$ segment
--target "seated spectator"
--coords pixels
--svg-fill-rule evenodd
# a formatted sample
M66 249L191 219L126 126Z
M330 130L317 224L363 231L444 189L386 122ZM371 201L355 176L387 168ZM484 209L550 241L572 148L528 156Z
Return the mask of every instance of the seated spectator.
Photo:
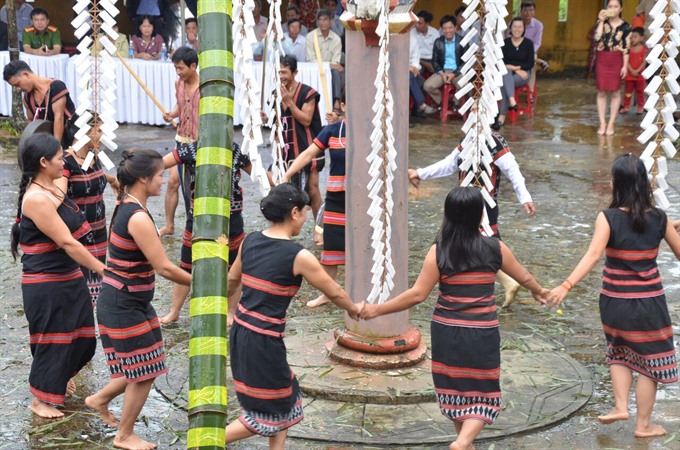
M306 62L306 39L301 30L302 25L299 19L295 18L288 21L287 25L288 31L284 34L285 38L283 44L286 55L294 56L298 62Z
M198 39L198 23L196 18L187 18L185 21L185 25L186 41L185 46L193 49L197 52L201 51L200 50L200 45Z
M294 4L289 4L286 10L286 23L282 24L282 28L285 34L288 32L288 22L294 19L300 20L301 29L300 34L305 37L308 33L308 27L301 23L300 16L300 9Z
M521 3L521 15L525 30L524 37L532 41L534 46L535 60L545 71L548 67L548 63L538 58L538 51L542 44L543 24L535 18L535 3L532 1L525 1ZM529 83L530 89L533 95L536 79L536 71L532 70ZM510 31L508 31L508 36L510 36Z
M336 13L338 6L337 0L326 0L324 4L324 8L331 13L332 17L331 30L335 33L342 38L344 38L345 29L341 22L339 21L339 17Z
M419 47L421 71L423 72L434 73L434 69L432 65L432 54L435 40L439 37L438 31L430 25L433 19L432 14L427 11L423 10L417 13L418 21L415 26L411 31L411 34L415 36Z
M6 23L0 21L0 51L4 51L8 50L8 31Z
M134 58L149 60L160 60L162 48L164 42L162 36L155 33L155 26L151 18L147 16L143 16L136 35L132 36L132 42Z
M306 39L306 60L309 62L317 62L315 46L317 41L320 53L323 62L329 62L332 74L332 94L334 103L340 99L344 84L344 68L341 64L342 52L342 42L340 37L330 29L332 21L332 13L324 9L320 9L317 13L317 28L309 33Z
M455 84L460 78L460 70L462 66L462 59L463 49L460 44L460 40L456 33L456 18L450 15L446 15L441 18L440 22L444 35L436 39L434 43L432 55L432 63L434 74L425 81L424 88L437 105L441 105L442 97L441 89L446 84Z
M114 31L119 33L117 38L113 43L116 48L116 52L120 54L121 56L126 57L128 56L129 48L128 37L124 34L119 32L119 28L117 24L112 27ZM98 41L92 45L91 49L91 53L93 56L97 56L103 47ZM109 39L109 36L102 36L101 39Z
M33 7L25 2L25 0L15 0L15 9L17 32L17 36L20 50L23 48L22 42L24 29L31 26L31 12L33 11ZM7 8L5 4L0 10L0 22L7 24Z
M299 17L303 25L307 27L308 30L313 30L316 26L316 15L318 11L319 7L319 0L289 0L289 5L294 5L298 7L300 16Z
M419 83L418 82L418 77L420 77L420 55L417 40L414 34L410 34L409 47L409 58L410 62L409 87L410 94L414 101L414 108L416 115L422 116L435 113L436 109L430 106L425 103L425 96Z
M76 118L75 107L65 83L59 80L42 77L34 74L30 67L22 60L12 61L3 68L3 79L13 87L23 92L23 103L29 121L38 120L46 120L53 123L53 136L61 142L62 148L68 148L72 143L77 128L74 123Z
M519 17L515 17L510 24L510 30L511 36L505 39L504 45L502 49L503 53L503 59L508 72L503 77L503 85L501 89L502 97L501 104L499 110L499 115L492 127L496 130L500 129L504 123L508 110L513 110L517 109L517 103L514 94L516 88L525 86L529 83L535 60L534 46L532 41L524 36L525 29L523 20Z
M31 54L45 56L60 54L62 45L59 30L55 27L49 25L49 17L47 11L41 8L35 8L31 13L32 26L28 27L24 29L22 39L24 52Z
M268 23L268 19L261 15L262 7L261 0L254 0L253 19L254 17L254 32L255 36L258 41L262 41L266 34Z

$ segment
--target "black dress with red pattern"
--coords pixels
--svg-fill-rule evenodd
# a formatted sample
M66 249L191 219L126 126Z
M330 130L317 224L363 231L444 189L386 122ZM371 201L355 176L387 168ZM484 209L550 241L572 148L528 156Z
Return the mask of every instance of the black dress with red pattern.
M109 255L97 308L97 315L101 340L109 369L112 378L125 377L128 382L138 382L154 378L167 372L163 341L158 318L151 303L155 289L155 271L128 231L129 220L136 214L149 214L146 210L136 202L125 202L120 204L112 223L108 249Z
M432 375L437 399L441 413L452 421L479 420L489 424L495 420L501 410L500 367L500 337L494 292L496 273L503 263L498 238L484 237L480 259L483 263L464 272L446 273L441 269L439 247L437 251L437 259L440 270L439 288L440 292L432 317L431 325L432 359Z
M23 267L22 282L23 305L29 327L31 353L33 357L29 379L31 393L42 402L59 406L63 405L68 381L94 356L96 345L93 311L86 282L79 265L61 248L38 228L30 218L21 216L19 242L23 254L21 259ZM86 245L93 234L83 212L66 196L57 208L57 212L74 238ZM32 191L25 195L24 200L33 195L45 195L55 202L55 197L41 191Z
M233 379L239 403L242 409L239 419L248 430L261 436L272 436L304 419L298 382L288 364L284 340L287 308L301 286L302 276L293 275L294 260L303 247L299 244L289 240L271 238L258 231L246 236L241 248L242 276L243 293L230 332L230 362Z
M104 194L107 183L106 177L98 158L95 158L93 164L87 169L82 169L81 165L72 153L68 152L64 157L64 177L68 179L67 196L74 201L85 214L86 218L92 229L93 237L93 243L85 246L91 254L102 262L106 264L106 243L107 239L106 224L106 215L104 199ZM95 305L101 288L101 276L85 267L81 267L87 282L93 305Z
M647 213L647 225L642 233L635 232L630 222L628 213L617 208L612 208L603 212L610 228L610 236L607 246L602 288L599 299L601 319L608 347L606 357L608 365L621 364L659 383L671 383L678 380L678 369L673 338L672 322L669 313L656 259L658 254L660 241L664 238L668 220L666 214L657 209Z

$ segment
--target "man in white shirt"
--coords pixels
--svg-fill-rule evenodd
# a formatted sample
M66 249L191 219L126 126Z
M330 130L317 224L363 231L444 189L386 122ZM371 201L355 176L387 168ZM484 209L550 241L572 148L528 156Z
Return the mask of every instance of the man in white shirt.
M409 92L414 101L414 109L417 115L428 115L438 111L425 103L425 95L418 80L421 68L420 63L420 56L419 47L415 35L410 34L409 51L409 72Z
M257 40L260 41L265 37L268 24L268 19L261 15L262 5L260 0L254 0L253 19L254 17L254 33Z
M420 55L420 64L423 71L427 71L430 73L434 73L434 69L432 65L432 58L434 42L439 36L439 32L429 24L434 20L432 14L427 11L423 10L417 13L418 20L411 32L415 37L418 43Z
M324 9L320 9L317 13L317 28L309 32L306 38L306 60L309 62L317 62L316 49L315 51L316 42L318 42L322 62L329 62L332 74L332 91L333 101L341 98L342 91L344 84L344 68L341 64L342 52L342 43L340 37L330 29L332 21L332 13Z
M283 23L282 26L284 33L288 32L288 24L287 22L293 19L300 19L300 10L298 6L294 4L289 4L286 10L286 23ZM308 33L308 28L300 22L301 26L300 34L305 37Z
M306 62L306 38L302 35L301 30L302 25L299 19L295 18L288 21L287 25L288 31L284 34L285 38L283 44L286 55L294 56L298 62Z
M526 187L524 178L517 162L509 147L507 142L497 131L492 131L492 136L495 142L495 148L487 145L493 159L491 166L492 172L491 179L494 187L490 194L497 201L501 175L505 175L511 182L518 200L529 217L535 215L536 211L532 198ZM418 189L421 180L433 179L455 174L459 169L461 148L459 144L446 158L424 168L413 169L409 168L408 172L409 182ZM499 271L498 278L505 288L505 300L502 307L509 305L514 299L520 285L506 275ZM498 202L492 210L485 202L490 225L496 237L500 238L497 224L499 213ZM460 173L459 178L461 182L466 177L467 173Z
M16 21L19 47L21 49L23 48L22 41L23 30L32 25L31 14L33 7L25 2L25 0L14 0L15 2ZM0 10L0 20L6 24L7 24L7 9L5 5Z

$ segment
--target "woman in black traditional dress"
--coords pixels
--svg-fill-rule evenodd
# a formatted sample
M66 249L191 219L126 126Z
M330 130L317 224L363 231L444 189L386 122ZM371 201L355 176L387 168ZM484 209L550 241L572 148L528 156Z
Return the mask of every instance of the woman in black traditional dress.
M105 173L98 157L99 143L102 134L98 125L92 119L89 124L91 128L87 134L90 140L87 144L76 151L73 146L67 149L64 156L64 177L55 182L62 191L66 192L69 198L75 202L84 213L92 229L93 235L93 242L86 245L91 254L104 263L106 262L106 217L104 193L108 182L117 194L118 182L114 176ZM86 278L93 305L95 305L101 288L101 276L95 272L83 267L83 272ZM94 157L87 168L82 168L89 151L94 152Z
M23 254L21 258L23 266L22 287L24 309L29 325L31 351L33 358L29 380L31 393L35 396L30 407L34 413L44 418L56 418L65 415L54 406L63 406L66 392L73 394L76 387L70 379L93 357L96 347L94 318L86 283L79 264L101 275L105 265L93 257L82 243L92 236L90 227L81 211L55 184L55 180L62 176L63 164L63 152L57 140L49 134L39 133L29 138L21 150L22 177L19 192L17 218L12 230L11 244L12 256L17 257L19 244Z
M609 209L599 213L590 247L577 266L561 286L554 289L554 305L558 305L572 288L591 271L605 252L606 257L599 303L602 324L608 347L606 357L612 380L615 405L612 411L597 418L602 424L629 419L628 402L634 371L639 374L635 390L637 413L635 437L650 437L666 434L666 429L650 422L658 383L671 383L678 380L678 369L673 340L673 329L656 260L661 239L665 239L676 257L680 260L680 237L673 224L664 212L654 207L652 192L644 162L631 153L617 157L611 169L613 196Z
M535 299L542 303L546 302L549 291L541 287L534 278L516 259L508 247L500 240L482 235L479 230L484 207L484 200L479 190L471 187L457 187L448 194L445 203L444 220L434 245L430 248L414 286L393 299L381 304L367 304L360 315L363 320L407 309L426 300L438 281L440 293L432 317L431 327L432 353L432 375L440 411L453 422L458 434L456 441L450 445L450 449L470 450L474 440L486 424L491 424L501 410L500 369L500 335L494 295L494 284L497 272L501 270L531 291Z
M148 197L160 195L163 179L163 159L157 152L150 150L123 151L117 174L120 185L118 198L119 202L112 215L109 238L109 256L97 307L97 315L101 339L111 376L110 382L97 393L86 398L85 403L98 412L106 424L119 427L112 443L117 448L144 450L156 448L155 444L145 441L134 433L134 424L147 398L155 377L167 372L163 342L159 321L151 302L154 296L155 273L182 285L190 285L192 276L172 263L165 253L155 224L147 208ZM108 409L109 403L121 393L125 393L120 423Z
M348 312L355 319L358 315L360 306L353 303L342 288L328 276L312 253L290 239L299 234L307 215L308 195L292 184L285 183L274 187L260 203L260 209L272 226L262 232L253 232L246 237L228 275L229 321L231 326L229 342L232 376L238 399L242 409L240 417L226 427L226 444L250 437L256 434L269 437L269 449L283 449L288 428L302 420L303 412L298 382L287 362L285 345L282 339L285 333L286 311L304 279L328 296L331 301ZM243 283L241 299L234 295Z

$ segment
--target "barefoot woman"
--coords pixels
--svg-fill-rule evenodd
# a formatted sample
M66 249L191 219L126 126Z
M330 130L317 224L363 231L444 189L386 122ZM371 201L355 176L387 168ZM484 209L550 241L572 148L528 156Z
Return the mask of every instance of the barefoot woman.
M112 215L109 237L109 258L98 303L97 314L102 343L111 375L111 380L103 389L86 399L86 404L99 412L104 422L112 426L118 425L118 430L113 442L114 447L133 450L146 450L156 448L155 444L145 441L134 433L134 424L147 398L155 377L167 372L162 336L159 322L151 302L154 295L155 273L182 285L190 285L191 275L170 262L163 249L157 229L147 207L148 197L160 195L163 178L163 161L159 154L151 150L124 151L117 175L120 186L118 199L119 203ZM122 393L124 397L120 425L108 409L109 402Z
M91 235L91 229L81 210L53 183L63 175L63 152L58 141L49 134L41 133L29 138L21 151L22 177L19 192L17 219L12 229L11 244L12 255L16 258L19 244L23 253L21 260L23 265L22 288L24 310L29 324L30 343L33 360L29 378L30 390L34 397L31 408L34 413L44 418L56 418L65 415L55 407L64 405L65 392L73 393L75 386L68 380L93 358L96 346L93 312L86 282L79 264L101 275L105 265L92 256L83 245Z

